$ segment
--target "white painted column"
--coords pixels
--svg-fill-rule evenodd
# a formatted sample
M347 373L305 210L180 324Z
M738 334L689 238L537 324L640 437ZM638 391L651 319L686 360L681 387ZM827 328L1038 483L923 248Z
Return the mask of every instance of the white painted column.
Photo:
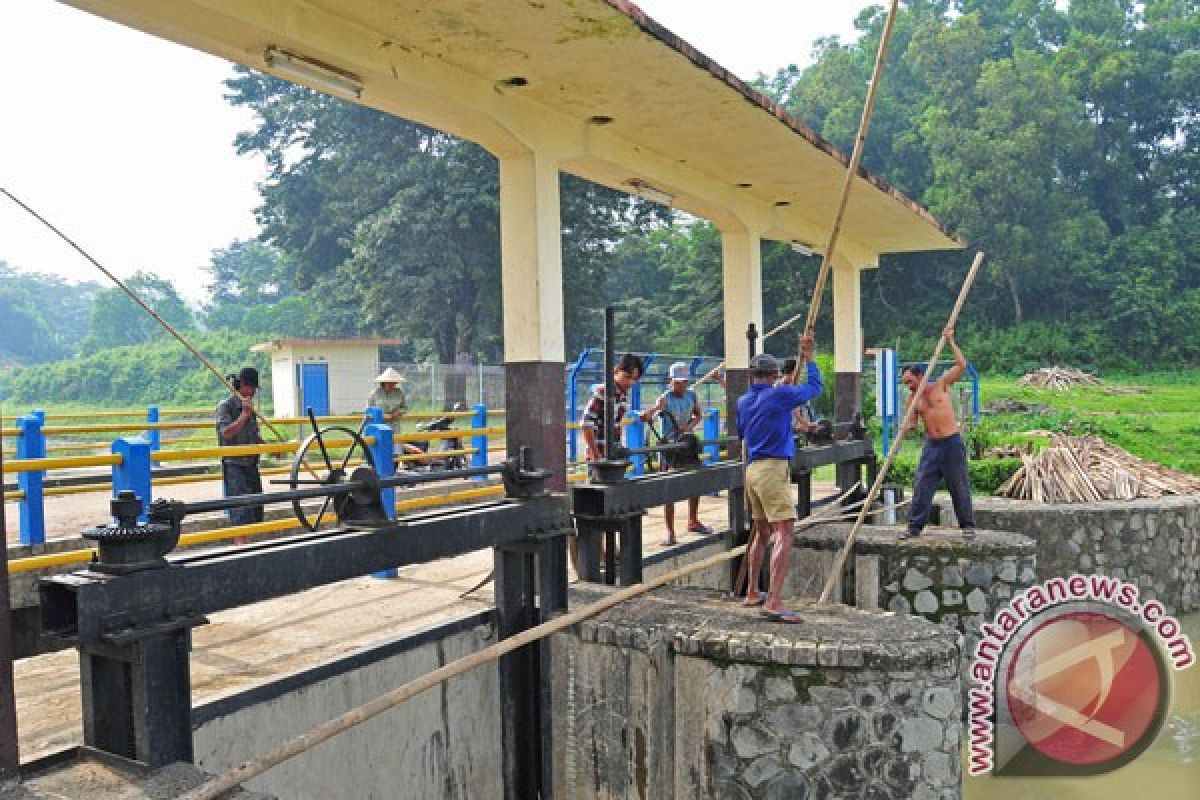
M748 365L746 330L749 323L753 322L762 336L762 301L761 240L757 232L745 231L722 231L724 334L724 353L728 369L745 369ZM761 338L758 346L761 351Z
M534 152L525 155L499 158L504 352L506 362L565 361L565 350L559 176L557 159Z
M860 282L861 271L848 261L835 256L832 273L834 324L834 339L833 344L835 371L839 373L861 372L861 359L863 350L861 317Z
M551 470L550 489L566 491L565 336L558 159L541 150L521 154L499 157L503 324L506 377L506 439L509 456L517 454L519 447L531 447L535 464Z
M849 422L856 412L861 410L862 394L861 367L863 347L861 317L861 270L850 261L835 254L832 272L834 323L834 364L835 422ZM826 385L831 385L827 376Z

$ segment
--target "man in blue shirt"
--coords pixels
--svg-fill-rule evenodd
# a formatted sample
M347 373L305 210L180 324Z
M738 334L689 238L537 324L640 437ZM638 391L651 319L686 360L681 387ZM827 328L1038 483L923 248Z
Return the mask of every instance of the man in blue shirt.
M745 604L750 607L763 602L765 614L778 621L793 623L801 621L797 613L783 608L782 589L793 544L794 523L796 516L790 481L790 461L794 452L791 412L821 394L823 385L820 373L813 359L814 337L805 334L800 341L801 354L806 366L807 381L800 386L774 385L779 373L779 361L767 354L756 355L750 362L751 383L748 393L739 399L737 407L737 426L747 453L746 494L750 504L755 530L747 557L749 584ZM757 582L767 542L773 536L774 542L769 571L769 589L764 603Z

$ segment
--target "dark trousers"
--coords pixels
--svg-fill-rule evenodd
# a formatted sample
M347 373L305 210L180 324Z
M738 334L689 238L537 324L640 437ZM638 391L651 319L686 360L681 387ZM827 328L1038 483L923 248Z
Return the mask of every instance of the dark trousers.
M975 528L965 444L958 433L941 439L926 439L916 472L908 529L912 533L919 533L927 523L935 491L943 480L950 494L959 526L964 529Z
M234 496L263 493L262 482L257 464L240 464L228 461L222 461L223 482L226 496ZM263 522L265 509L261 506L231 509L227 513L231 526Z

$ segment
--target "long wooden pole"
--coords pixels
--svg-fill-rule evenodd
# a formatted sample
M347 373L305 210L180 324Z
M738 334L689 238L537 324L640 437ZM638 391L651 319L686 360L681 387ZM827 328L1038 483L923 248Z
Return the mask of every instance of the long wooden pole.
M815 329L816 320L819 315L825 288L854 180L857 176L871 122L873 111L891 37L898 11L899 0L892 0L882 34L849 166L846 172L839 202L824 252L807 315L804 331L811 334ZM799 315L764 333L764 340L790 326ZM792 383L799 371L801 352L797 352L797 369L793 374Z
M902 437L897 435L893 441L883 464L833 565L828 575L818 602L827 603L863 522L878 494L902 442ZM963 283L945 327L954 326L965 302L966 298L984 259L984 253L978 252L975 257L971 267ZM928 381L928 374L920 383L909 403L900 427L902 431L913 418L919 401L925 391ZM939 339L929 363L931 369L939 359L946 340L944 332Z
M899 0L892 0L882 33L852 154L843 182L832 225L822 257L822 262L808 310L805 332L812 331L822 303L822 298L852 187L858 172L870 127L875 102L898 9ZM762 337L763 341L787 328L803 315L798 314L766 332ZM725 364L724 360L695 382L693 388L714 377ZM801 363L798 356L797 365Z
M206 357L172 326L167 322L136 293L63 232L35 210L2 186L0 192L46 227L93 265L191 353L195 357L232 393L236 393L231 381L214 366L210 360ZM255 416L269 428L280 442L288 440L271 422L256 409Z
M181 796L180 800L211 800L289 759L311 749L333 737L465 672L493 661L511 652L576 624L629 600L700 571L708 569L743 555L747 546L743 545L636 585L618 590L608 597L564 614L430 672L286 741L264 754L210 780ZM796 527L804 528L838 519L836 505L798 522Z

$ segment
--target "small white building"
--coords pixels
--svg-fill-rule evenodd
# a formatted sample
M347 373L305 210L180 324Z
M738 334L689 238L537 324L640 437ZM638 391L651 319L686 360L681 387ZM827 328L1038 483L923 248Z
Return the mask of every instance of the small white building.
M401 344L397 339L279 339L253 345L252 351L270 353L272 362L272 389L274 416L278 418L304 416L311 405L317 415L358 413L364 409L369 395L376 385L374 380L380 372L379 347Z

